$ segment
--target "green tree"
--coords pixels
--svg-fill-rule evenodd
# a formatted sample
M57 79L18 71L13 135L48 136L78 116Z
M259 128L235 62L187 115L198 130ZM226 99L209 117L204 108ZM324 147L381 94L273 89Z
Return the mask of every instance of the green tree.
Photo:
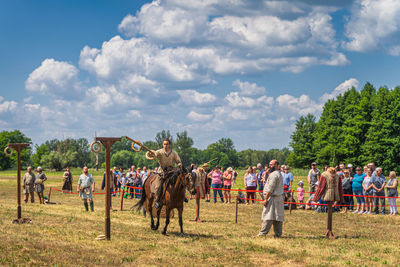
M0 132L0 170L4 170L8 169L12 167L16 167L17 163L17 154L15 151L10 158L4 154L4 150L9 143L31 143L31 139L25 136L22 132L18 130L12 131L4 131ZM21 166L26 166L30 164L31 148L29 147L21 151Z
M175 143L175 148L181 159L182 163L184 166L188 166L193 162L192 159L192 153L191 148L193 145L193 139L188 136L187 131L184 131L180 133L175 134L177 135Z
M135 164L135 157L134 152L125 150L122 150L117 152L111 156L111 165L114 166L123 166L124 169L126 169Z
M287 160L289 165L299 168L304 168L309 166L311 162L316 160L315 150L313 146L316 126L316 120L315 116L311 114L307 114L306 116L301 116L296 122L296 126L295 130L291 136L291 140L290 145L293 149L289 155Z

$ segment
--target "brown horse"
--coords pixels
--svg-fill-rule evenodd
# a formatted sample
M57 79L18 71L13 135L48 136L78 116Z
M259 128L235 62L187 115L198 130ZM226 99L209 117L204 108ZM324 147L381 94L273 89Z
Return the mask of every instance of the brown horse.
M195 194L195 176L192 172L192 170L188 171L183 167L179 167L169 171L165 170L164 172L169 181L164 184L165 196L164 194L163 205L166 205L166 223L164 228L162 234L166 235L167 228L170 221L170 213L175 207L178 211L179 222L180 228L180 235L184 237L183 226L183 221L182 217L183 211L183 204L185 197L186 188L191 194ZM151 186L158 174L152 173L146 180L143 185L141 200L135 205L138 211L145 205L145 209L149 211L151 218L151 230L158 230L161 210L162 207L157 210L157 221L155 225L152 211L153 207L153 202L155 198L155 194L151 190ZM166 184L167 186L165 191Z

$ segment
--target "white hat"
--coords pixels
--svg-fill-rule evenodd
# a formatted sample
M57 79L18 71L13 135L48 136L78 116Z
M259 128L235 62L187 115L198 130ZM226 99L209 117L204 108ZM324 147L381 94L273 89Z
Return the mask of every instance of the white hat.
M348 168L352 168L354 166L352 164L348 164L347 166Z
M303 181L299 181L298 185L303 184L304 185Z

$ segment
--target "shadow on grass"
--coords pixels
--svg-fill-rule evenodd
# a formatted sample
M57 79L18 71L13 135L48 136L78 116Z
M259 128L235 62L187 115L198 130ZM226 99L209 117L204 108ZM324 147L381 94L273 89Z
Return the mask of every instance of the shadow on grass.
M279 238L284 239L297 239L302 238L300 239L315 240L323 240L328 239L328 238L322 235L313 235L303 236L287 235L283 235L283 236ZM360 235L356 235L350 236L346 235L342 235L340 236L334 236L336 237L332 240L337 239L362 239L364 238ZM271 236L272 238L272 235Z
M217 239L222 238L222 236L216 235L215 235L197 234L185 232L185 236L184 237L180 237L180 232L176 231L170 231L172 232L167 231L167 236L172 236L182 238L186 238L203 239ZM162 236L161 232L160 235Z

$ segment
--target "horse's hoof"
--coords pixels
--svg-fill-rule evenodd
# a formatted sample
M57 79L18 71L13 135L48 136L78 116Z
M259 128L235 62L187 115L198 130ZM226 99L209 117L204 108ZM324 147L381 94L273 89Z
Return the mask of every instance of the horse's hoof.
M153 230L156 230L155 226L151 226L152 231Z
M162 231L162 234L166 236L168 236L166 232L167 231Z
M184 233L180 233L180 237L185 237L185 234Z

